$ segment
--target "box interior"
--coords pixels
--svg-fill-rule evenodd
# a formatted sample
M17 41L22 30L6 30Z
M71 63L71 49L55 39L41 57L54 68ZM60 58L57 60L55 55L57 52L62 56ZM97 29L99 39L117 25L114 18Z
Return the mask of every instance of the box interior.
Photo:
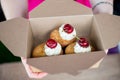
M106 50L112 48L116 46L117 46L120 41L120 25L119 27L120 23L119 20L120 22L120 17L118 16L107 14L100 14L98 15L94 15L95 19L97 22L97 24L99 27L98 26L99 32L101 35L100 35L102 39L103 40L101 40L103 44L104 42L103 46L105 51Z
M96 27L98 27L96 22L94 18L95 17L88 15L90 16L68 16L58 17L42 18L32 19L30 20L30 24L32 29L34 41L33 42L33 48L40 44L40 43L44 42L48 39L49 39L50 32L56 28L61 26L63 24L68 24L66 23L73 25L71 26L75 27L77 34L78 37L85 37L89 40L91 40L88 42L91 42L93 46L98 50L96 51L100 51L104 49L103 48L99 32L97 31L100 31L96 29L99 29Z
M38 45L43 42L45 42L48 38L49 40L49 35L52 30L60 26L65 23L68 23L75 27L77 34L77 36L82 37L86 37L92 44L96 49L96 51L88 53L82 54L77 54L63 55L55 56L45 57L33 58L29 57L27 61L28 63L29 64L38 68L49 73L54 74L58 73L65 72L72 74L76 74L77 71L84 69L89 68L106 55L105 54L103 47L103 43L101 42L101 38L99 33L97 29L99 29L96 27L98 27L96 22L93 16L91 15L87 16L89 15L80 16L82 15L78 15L76 16L71 16L53 17L40 18L34 19L30 19L30 25L32 29L33 35L33 48L32 50ZM67 68L70 66L72 67L72 71L71 68ZM76 65L77 66L72 66L72 65ZM73 61L70 61L71 60ZM63 66L60 66L61 65Z

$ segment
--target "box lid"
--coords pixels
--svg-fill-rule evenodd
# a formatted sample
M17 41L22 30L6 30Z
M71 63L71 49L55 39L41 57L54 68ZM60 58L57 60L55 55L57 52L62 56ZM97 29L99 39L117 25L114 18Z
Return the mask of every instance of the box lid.
M60 16L64 16L79 15L90 15L91 14L92 16L92 10L89 8L85 6L81 5L77 2L73 0L45 0L44 2L35 8L29 13L29 17L32 18L47 17Z
M3 44L14 54L12 55L25 57L29 56L27 54L30 50L28 48L31 44L30 45L30 41L28 41L28 38L31 38L29 33L30 33L29 21L23 18L17 18L3 22L0 23L0 39L3 43Z
M120 40L120 17L118 16L106 14L98 14L100 15L95 15L95 19L97 20L97 23L99 27L97 28L99 28L102 40L104 49L108 49L116 46L116 44L117 46Z

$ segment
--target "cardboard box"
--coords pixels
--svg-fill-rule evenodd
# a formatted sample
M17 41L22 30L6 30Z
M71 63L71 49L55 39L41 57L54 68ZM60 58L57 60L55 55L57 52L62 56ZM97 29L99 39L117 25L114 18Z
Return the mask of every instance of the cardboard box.
M81 70L90 68L90 67L96 63L106 55L105 49L106 50L117 45L120 39L119 40L120 29L119 24L120 18L116 16L106 14L94 15L92 14L92 10L84 6L80 5L72 0L63 0L65 1L59 0L60 1L54 0L46 0L39 6L33 10L30 14L30 18L31 19L27 20L23 18L18 18L14 19L4 22L0 23L0 39L13 54L17 56L27 57L28 59L28 64L29 64L51 74L63 73L74 74ZM78 37L79 36L84 36L94 43L97 49L97 51L88 53L80 54L63 55L47 57L33 58L30 57L33 49L36 45L45 41L49 38L49 33L54 29L64 23L68 23L72 25L76 28Z

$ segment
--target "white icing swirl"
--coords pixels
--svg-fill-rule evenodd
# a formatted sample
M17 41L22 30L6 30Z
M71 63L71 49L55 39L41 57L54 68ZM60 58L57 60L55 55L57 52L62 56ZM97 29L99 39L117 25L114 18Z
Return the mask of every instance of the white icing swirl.
M50 48L46 45L44 47L46 55L49 56L59 55L61 53L61 49L62 49L60 44L58 42L56 47L52 49Z
M69 34L64 31L63 29L66 24L64 24L60 27L59 28L59 33L62 39L67 40L72 40L74 37L75 39L76 33L75 27L73 31L73 32Z
M90 44L87 48L81 47L78 43L77 41L74 47L74 52L76 53L80 53L91 52L91 49Z

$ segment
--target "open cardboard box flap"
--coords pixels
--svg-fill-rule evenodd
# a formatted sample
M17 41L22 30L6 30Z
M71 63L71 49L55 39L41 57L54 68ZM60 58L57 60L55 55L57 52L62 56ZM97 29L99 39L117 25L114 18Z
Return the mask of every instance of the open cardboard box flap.
M78 74L79 71L85 69L87 69L94 65L99 61L105 56L105 52L103 51L97 51L99 52L94 52L89 54L85 53L86 54L75 54L65 55L53 56L49 57L33 58L28 58L27 63L28 61L28 65L29 64L36 67L37 68L43 71L47 72L51 74L67 73L74 75ZM96 68L99 67L98 65Z
M32 41L31 43L32 39L31 28L29 26L29 21L23 18L17 18L3 22L0 23L0 39L11 52L16 56L20 56L25 57L30 56L26 54L30 53L30 48L31 50Z
M48 17L63 16L79 15L92 15L92 10L91 9L79 4L79 3L73 0L45 0L44 2L31 11L29 15L30 19L33 18Z
M99 27L98 27L100 31L102 40L103 42L103 46L105 50L106 48L106 50L114 47L119 43L120 39L120 17L118 16L106 14L98 14L100 15L96 15L94 16L96 20Z

